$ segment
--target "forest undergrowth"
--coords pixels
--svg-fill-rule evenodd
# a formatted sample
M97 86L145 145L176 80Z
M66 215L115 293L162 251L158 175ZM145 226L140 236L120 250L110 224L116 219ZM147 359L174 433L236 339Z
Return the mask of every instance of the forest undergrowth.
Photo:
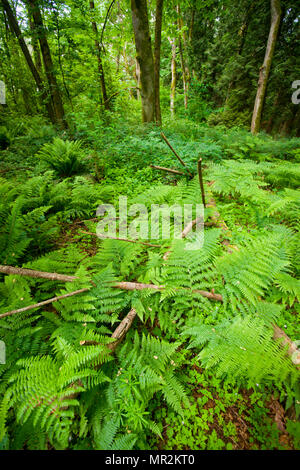
M104 114L104 122L83 110L72 117L77 126L59 133L40 117L7 121L5 131L11 144L1 152L0 202L0 337L6 348L6 362L0 366L0 449L300 449L299 323L300 302L300 254L299 139L273 138L263 133L253 136L246 130L199 124L187 119L164 120L163 133L187 166L183 167L162 138L159 127L137 125L134 116L127 120ZM128 204L139 203L150 209L152 204L194 204L203 202L196 165L201 156L205 198L203 248L187 251L186 244L200 236L192 231L183 239L157 238L135 242L96 238L97 208L101 203L117 206L120 195L128 197ZM154 166L176 169L180 174L157 170ZM14 269L33 270L32 276ZM55 273L54 277L43 277L43 273Z

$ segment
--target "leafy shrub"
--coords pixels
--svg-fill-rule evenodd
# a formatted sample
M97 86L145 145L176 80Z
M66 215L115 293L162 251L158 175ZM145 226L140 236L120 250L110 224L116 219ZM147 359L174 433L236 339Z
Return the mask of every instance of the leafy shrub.
M76 141L62 140L61 138L55 137L52 143L45 144L39 152L38 155L41 160L60 177L67 177L85 172L86 164L84 160L84 155L81 141Z

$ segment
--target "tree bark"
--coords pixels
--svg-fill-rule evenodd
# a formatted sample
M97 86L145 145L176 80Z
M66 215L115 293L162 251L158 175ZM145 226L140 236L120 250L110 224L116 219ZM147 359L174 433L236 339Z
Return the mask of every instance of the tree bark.
M252 118L251 129L252 134L259 132L260 128L262 113L266 91L268 79L269 75L276 43L280 23L281 15L281 11L280 0L270 0L271 4L271 25L263 64L260 69L257 92L254 107Z
M123 55L125 71L128 77L131 78L132 78L132 74L130 71L130 67L128 59L126 50L127 44L127 42L125 42L125 44L123 48ZM131 86L129 89L129 93L131 98L134 98L133 88ZM118 67L119 69L119 64Z
M136 59L135 76L137 84L137 100L139 100L141 96L141 81L140 66L138 60Z
M97 56L98 66L98 70L100 83L102 94L103 101L103 105L106 110L110 110L110 107L107 94L106 85L103 67L101 53L101 49L98 37L98 31L96 22L93 18L92 21L92 27L94 32L95 38L95 48ZM95 8L95 6L94 1L90 1L90 10L92 14L94 14Z
M65 282L71 282L79 278L75 277L77 276L73 276L56 273L52 273L43 271L39 271L25 268L20 268L7 265L0 265L0 273L11 275L15 274L16 275L21 275L36 278L41 278L58 281Z
M177 8L178 20L178 42L180 58L180 62L182 71L182 75L184 95L184 103L185 109L187 109L188 101L188 94L190 74L189 69L186 62L184 52L186 52L186 40L185 33L182 33L183 23L180 10L180 6L178 3ZM183 45L182 43L183 40Z
M33 49L33 53L35 66L41 77L42 75L42 67L41 56L38 41L36 30L32 19L32 14L31 16L30 11L28 11L29 27L30 25L31 35L31 41Z
M160 65L161 43L162 16L163 14L163 0L156 0L156 9L155 32L154 55L154 76L155 98L155 110L156 122L158 125L162 125L161 109L160 104Z
M48 42L46 34L40 9L37 0L28 0L28 6L30 13L32 16L34 25L36 29L40 45L44 66L44 68L48 83L49 84L50 94L56 122L60 127L65 129L68 127L66 122L63 104L54 69L51 53Z
M51 101L49 101L45 87L41 77L36 68L33 61L17 21L8 1L6 0L1 0L1 3L6 14L9 26L12 31L15 35L19 43L21 49L23 53L24 57L33 77L37 87L41 94L42 100L45 105L50 119L52 123L56 123L54 111Z
M155 98L154 75L154 65L149 27L147 7L147 0L131 0L132 19L136 48L137 58L140 68L141 94L142 106L142 118L143 122L153 122L155 118Z
M171 116L173 116L174 118L175 112L175 102L176 82L176 41L173 37L173 39L169 39L171 46L171 75L170 96L170 110Z

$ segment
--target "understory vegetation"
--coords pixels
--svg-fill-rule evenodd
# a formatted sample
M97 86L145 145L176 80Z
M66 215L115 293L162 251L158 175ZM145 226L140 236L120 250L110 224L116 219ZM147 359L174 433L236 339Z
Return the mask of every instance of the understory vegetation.
M6 364L1 365L1 383L0 441L2 449L293 449L299 447L299 356L295 350L292 361L280 339L274 339L274 324L295 341L299 338L298 322L300 293L299 270L300 157L298 139L273 139L263 133L253 138L246 131L235 129L225 132L222 127L211 128L188 120L166 123L163 130L194 176L190 177L163 141L158 128L138 126L119 117L102 129L98 121L79 114L76 139L58 133L41 119L20 121L10 147L2 152L0 253L1 264L77 277L68 282L15 275L1 275L0 334L6 346ZM199 154L202 158L206 204L203 248L191 251L184 249L189 240L149 239L150 245L110 239L102 240L95 236L98 219L95 215L98 204L111 203L117 206L119 195L127 195L129 203L182 205L202 201L197 170ZM112 333L128 313L133 311L135 318L123 341L114 349ZM81 289L85 291L42 306L7 316L3 314ZM128 290L114 287L121 282L133 282L164 287L157 289ZM149 164L168 166L186 172L183 176L156 171ZM202 296L201 291L220 294L222 301ZM17 128L8 123L8 134Z
M0 450L105 450L109 456L115 451L202 450L300 450L300 121L299 0L0 0Z

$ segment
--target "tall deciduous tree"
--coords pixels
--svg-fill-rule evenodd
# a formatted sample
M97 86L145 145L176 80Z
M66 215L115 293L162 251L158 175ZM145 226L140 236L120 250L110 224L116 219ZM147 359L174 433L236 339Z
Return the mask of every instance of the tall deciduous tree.
M131 5L132 19L136 48L137 58L140 68L141 95L142 105L142 116L143 122L151 122L155 120L155 97L154 74L154 65L149 26L147 7L147 0L131 0Z
M171 39L169 37L169 41L171 45L171 76L170 97L170 112L173 117L175 113L175 103L176 83L176 40L175 38Z
M160 67L161 45L161 33L162 27L163 5L163 0L156 0L155 31L154 56L154 75L155 97L155 111L156 121L159 126L162 122L161 114L160 99Z
M99 77L102 93L103 101L103 105L106 110L109 110L109 102L106 89L106 85L103 67L101 52L101 48L98 36L98 31L97 24L94 17L92 19L92 27L94 32L95 38L95 48L97 56ZM92 15L94 15L95 11L95 6L94 1L90 1L89 4Z
M189 87L190 75L189 68L186 60L185 53L187 46L186 34L183 27L183 22L180 8L180 4L178 3L176 8L178 17L177 19L178 27L178 42L180 58L180 62L182 71L182 76L184 96L184 105L187 110L188 104L188 91Z
M8 0L1 0L1 3L7 17L8 23L12 32L14 33L19 43L20 47L22 51L27 64L30 70L35 81L37 87L41 94L43 102L46 106L49 117L51 121L55 124L56 122L56 118L52 104L52 102L48 99L47 95L47 91L42 80L41 76L37 70L22 34L18 23L13 11L10 6Z
M270 0L271 8L271 25L263 64L260 69L257 92L254 107L252 118L251 129L252 134L256 134L260 130L260 126L262 113L266 91L268 79L269 75L276 43L280 23L281 15L281 9L280 0Z
M50 48L48 42L46 33L43 22L38 0L27 0L28 7L29 11L32 16L34 25L36 29L40 45L43 60L44 68L47 79L49 86L51 99L55 117L55 121L63 128L67 128L67 122L66 124L64 109L60 91L59 88L54 70L54 65L52 59Z

